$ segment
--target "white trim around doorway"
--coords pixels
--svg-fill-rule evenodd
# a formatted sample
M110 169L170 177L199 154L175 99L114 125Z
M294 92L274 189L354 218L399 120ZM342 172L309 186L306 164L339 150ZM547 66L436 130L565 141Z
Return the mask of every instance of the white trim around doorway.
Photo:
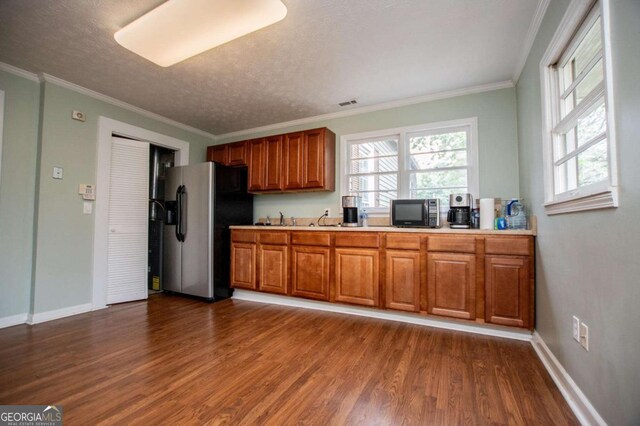
M175 150L175 164L180 166L189 164L189 143L185 141L174 138L126 123L100 116L98 120L98 125L96 187L94 240L92 290L92 304L94 310L106 307L107 296L106 295L108 232L109 188L110 176L111 140L112 136L120 136L148 142L155 145Z

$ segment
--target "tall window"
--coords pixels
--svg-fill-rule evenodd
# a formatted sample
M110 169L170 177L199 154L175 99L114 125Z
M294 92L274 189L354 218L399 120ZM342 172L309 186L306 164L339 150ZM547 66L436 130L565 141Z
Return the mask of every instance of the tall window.
M435 123L343 137L343 154L345 174L343 180L343 194L356 195L362 197L363 205L369 212L388 213L391 200L399 198L441 198L443 209L448 208L448 195L454 192L470 192L476 197L478 193L476 134L476 118L443 123Z
M547 114L547 121L545 130L546 184L545 191L547 214L613 206L617 205L617 193L615 189L615 158L610 123L612 114L608 96L606 59L603 19L599 1L592 5L584 0L574 0L561 24L554 40L543 60L543 76ZM574 19L581 11L583 19ZM578 23L570 26L570 20Z

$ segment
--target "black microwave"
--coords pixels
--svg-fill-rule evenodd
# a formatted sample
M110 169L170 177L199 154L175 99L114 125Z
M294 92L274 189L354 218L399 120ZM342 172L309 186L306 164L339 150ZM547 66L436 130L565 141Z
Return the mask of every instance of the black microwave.
M440 199L401 199L391 201L391 225L398 227L419 227L440 228Z

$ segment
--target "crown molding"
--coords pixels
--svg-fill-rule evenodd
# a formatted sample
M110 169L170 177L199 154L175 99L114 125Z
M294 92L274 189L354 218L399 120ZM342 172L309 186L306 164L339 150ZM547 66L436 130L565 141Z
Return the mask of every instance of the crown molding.
M356 115L412 105L433 101L473 94L481 93L514 87L514 83L509 80L448 91L424 95L372 105L353 108L345 111L341 111L273 124L237 131L216 135L215 141L249 135L255 133L280 129L286 127L312 123L319 121L346 117Z
M534 16L532 20L525 39L522 51L515 68L512 80L517 83L520 77L530 53L538 33L544 17L551 0L539 0Z
M90 97L139 114L175 127L215 140L215 135L176 121L166 117L135 106L111 97L75 84L51 75L44 73L40 73L39 78L41 82L48 82Z
M40 82L38 75L3 62L0 62L0 70L16 75L35 82Z

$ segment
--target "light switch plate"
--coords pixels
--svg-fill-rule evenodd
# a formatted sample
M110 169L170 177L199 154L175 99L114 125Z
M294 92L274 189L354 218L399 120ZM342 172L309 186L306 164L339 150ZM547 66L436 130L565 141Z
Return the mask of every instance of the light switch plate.
M585 350L589 351L589 330L587 325L582 322L580 324L580 343L584 348Z
M83 204L83 214L88 215L92 214L93 207L93 203L89 201L84 201Z
M572 333L573 339L577 341L578 342L580 342L580 321L578 317L574 316L572 318Z
M61 167L53 167L53 172L52 177L55 179L63 179L63 168Z

